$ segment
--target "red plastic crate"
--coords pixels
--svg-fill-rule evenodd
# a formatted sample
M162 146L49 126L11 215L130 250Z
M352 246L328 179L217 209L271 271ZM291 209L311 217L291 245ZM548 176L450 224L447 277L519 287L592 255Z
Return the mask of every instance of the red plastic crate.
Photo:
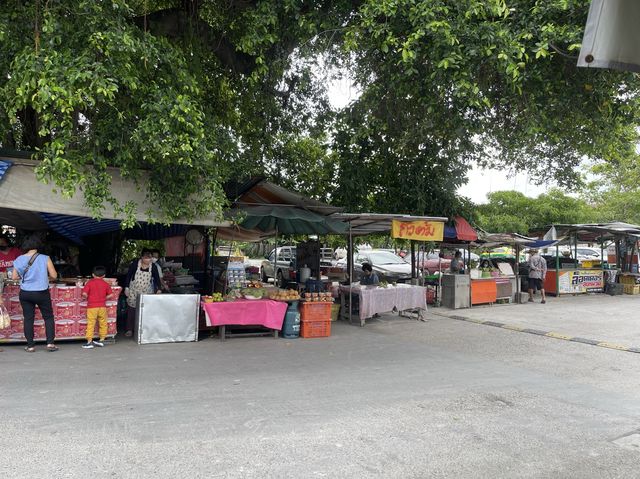
M299 307L301 321L331 321L331 308L332 302L300 302Z
M300 333L301 338L310 338L329 337L331 333L331 319L327 320L304 320L301 322Z
M435 304L436 294L436 293L435 289L428 287L426 290L426 300L427 304Z

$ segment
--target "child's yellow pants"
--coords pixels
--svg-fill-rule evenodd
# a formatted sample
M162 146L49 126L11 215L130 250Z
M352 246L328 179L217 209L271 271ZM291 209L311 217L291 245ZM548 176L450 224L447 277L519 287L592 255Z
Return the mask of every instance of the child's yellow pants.
M96 308L87 308L87 323L86 336L87 342L91 342L93 339L96 321L97 319L99 326L99 337L101 342L106 338L107 332L107 307L98 307Z

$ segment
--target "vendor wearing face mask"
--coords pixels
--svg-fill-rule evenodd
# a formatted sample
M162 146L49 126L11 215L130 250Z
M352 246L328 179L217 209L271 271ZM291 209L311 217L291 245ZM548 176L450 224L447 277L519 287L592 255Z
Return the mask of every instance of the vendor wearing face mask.
M6 272L8 268L13 268L14 260L22 254L21 250L15 247L11 247L9 237L3 234L0 234L0 272Z
M152 261L152 254L150 250L145 248L142 251L139 259L135 259L131 262L125 282L124 287L124 293L127 298L127 307L128 305L125 337L131 337L132 335L136 318L137 299L139 295L146 294L161 293L161 284L158 272Z
M163 278L163 272L161 264L165 263L161 260L160 262L161 256L160 250L156 249L151 249L150 251L152 255L152 261L154 268L156 268L160 279L161 285L163 291L169 291L168 285L166 283Z

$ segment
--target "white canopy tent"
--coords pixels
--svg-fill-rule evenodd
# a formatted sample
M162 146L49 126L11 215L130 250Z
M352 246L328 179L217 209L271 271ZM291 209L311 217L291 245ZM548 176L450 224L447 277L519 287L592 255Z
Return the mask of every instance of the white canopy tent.
M640 72L640 12L640 2L636 0L592 0L578 61L578 67L601 68L608 68Z
M35 170L38 162L31 160L0 155L0 161L11 163L0 182L0 223L13 225L34 230L46 228L46 224L37 213L47 213L83 217L92 217L91 213L84 203L84 197L80 191L70 198L63 197L51 183L46 184L37 180ZM137 205L135 217L137 221L146 222L158 221L160 219L153 216L154 208L149 202L144 191L133 181L122 177L118 169L109 169L112 179L110 187L112 194L119 204L123 205L130 201ZM230 221L220 221L213 217L200 217L190 221L183 219L174 220L173 224L190 224L215 227L222 226L232 226ZM110 220L122 220L125 216L116 212L112 205L105 203L102 218Z

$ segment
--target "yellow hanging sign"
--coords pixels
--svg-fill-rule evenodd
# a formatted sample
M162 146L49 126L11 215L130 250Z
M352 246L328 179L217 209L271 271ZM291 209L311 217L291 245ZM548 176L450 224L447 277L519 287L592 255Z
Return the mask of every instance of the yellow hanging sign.
M392 228L391 235L393 238L397 238L424 241L442 241L444 232L444 223L435 221L406 221L392 220Z

